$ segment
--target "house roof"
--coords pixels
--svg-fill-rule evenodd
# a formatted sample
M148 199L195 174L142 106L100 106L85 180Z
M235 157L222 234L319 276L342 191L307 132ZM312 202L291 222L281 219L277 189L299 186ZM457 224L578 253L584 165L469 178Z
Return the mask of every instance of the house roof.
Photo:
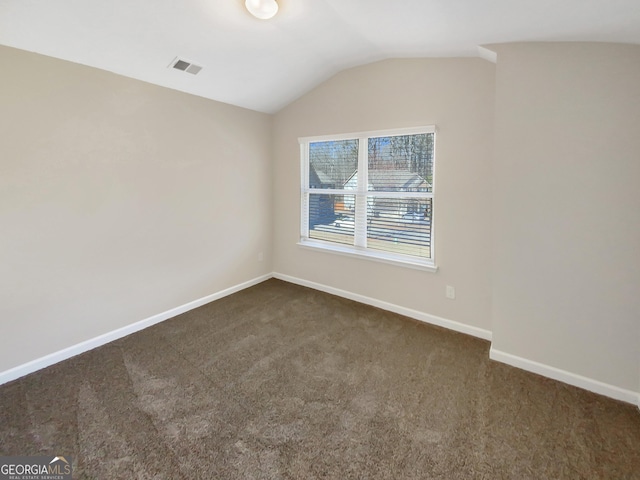
M640 44L640 2L636 0L455 0L278 0L280 12L271 20L258 20L249 14L241 0L0 0L0 44L87 65L196 95L264 112L274 113L338 72L351 67L387 58L410 57L483 57L495 60L495 54L479 47L483 45L519 41L602 41ZM204 67L196 76L168 67L177 56Z
M336 181L329 176L329 175L322 171L317 169L311 164L309 169L310 177L309 182L311 186L335 186Z

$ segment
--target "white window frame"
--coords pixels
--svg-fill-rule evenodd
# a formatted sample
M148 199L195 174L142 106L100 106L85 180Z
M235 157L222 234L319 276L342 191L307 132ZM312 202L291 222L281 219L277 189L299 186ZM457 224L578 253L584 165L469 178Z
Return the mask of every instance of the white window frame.
M426 126L361 132L344 134L304 137L299 137L301 173L300 224L300 239L298 243L301 247L387 263L400 266L434 272L438 270L435 261L435 212L436 126ZM381 137L411 135L434 134L433 182L431 192L368 192L368 139L372 137ZM378 197L397 198L431 198L432 211L431 216L430 259L366 248L367 198L374 195ZM350 140L359 140L358 157L358 173L356 190L334 189L315 189L309 187L309 145L316 142ZM355 212L354 245L349 245L309 238L309 196L315 194L355 195L356 208Z

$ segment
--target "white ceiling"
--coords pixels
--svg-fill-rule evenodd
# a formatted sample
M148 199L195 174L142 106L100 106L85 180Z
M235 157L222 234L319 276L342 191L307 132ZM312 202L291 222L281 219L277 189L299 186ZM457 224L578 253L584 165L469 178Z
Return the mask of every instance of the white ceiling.
M391 57L478 56L478 45L517 41L594 41L640 43L640 0L278 0L280 11L276 17L267 21L254 19L244 8L244 0L0 0L0 44L35 52L87 65L208 98L264 112L275 112L340 70L357 65ZM205 67L197 76L167 68L177 55Z

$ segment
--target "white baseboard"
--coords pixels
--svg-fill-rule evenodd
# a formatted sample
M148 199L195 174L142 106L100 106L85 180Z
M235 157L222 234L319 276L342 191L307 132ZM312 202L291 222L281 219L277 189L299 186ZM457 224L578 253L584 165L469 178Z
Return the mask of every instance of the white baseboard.
M42 357L0 373L0 385L6 383L80 354L126 336L196 308L272 278L272 274L267 274L248 281L171 309L118 329Z
M369 297L344 290L286 275L274 272L273 277L278 279L335 295L361 303L377 307L388 311L406 316L422 322L442 327L486 340L491 340L492 336L492 332L479 328L411 309L393 304Z
M490 350L490 359L534 373L605 396L628 403L640 406L640 393L624 389L589 378L527 359L497 350L492 346Z

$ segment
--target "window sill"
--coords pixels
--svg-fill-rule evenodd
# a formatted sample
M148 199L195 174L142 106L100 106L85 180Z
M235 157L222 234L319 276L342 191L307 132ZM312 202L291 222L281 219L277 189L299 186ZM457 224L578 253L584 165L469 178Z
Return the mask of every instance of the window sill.
M439 269L430 261L424 261L414 258L406 256L390 254L384 252L365 249L347 245L343 245L333 244L315 240L301 239L297 244L304 248L358 258L363 258L402 267L416 269L435 273Z

